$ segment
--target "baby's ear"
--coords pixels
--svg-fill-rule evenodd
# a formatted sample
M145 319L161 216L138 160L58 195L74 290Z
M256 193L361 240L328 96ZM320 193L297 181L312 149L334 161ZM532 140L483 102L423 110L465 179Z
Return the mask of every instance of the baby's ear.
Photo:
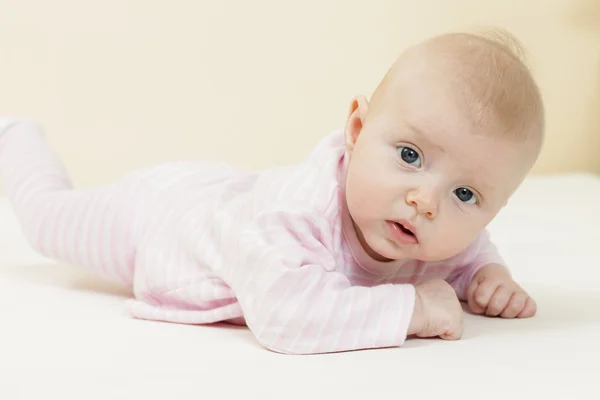
M356 141L363 128L363 124L368 108L368 100L363 96L357 96L352 101L350 106L349 113L345 128L345 142L347 151L351 153L354 147Z

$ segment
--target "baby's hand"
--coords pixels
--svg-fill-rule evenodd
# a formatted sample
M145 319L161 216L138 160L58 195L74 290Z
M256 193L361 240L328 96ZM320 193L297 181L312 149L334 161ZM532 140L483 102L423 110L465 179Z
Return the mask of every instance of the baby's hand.
M532 317L536 312L536 303L510 276L507 270L499 265L491 264L480 268L473 278L467 290L467 299L469 307L474 314L484 314L491 317L500 316L504 318L525 318Z
M456 340L461 338L463 331L463 320L464 314L461 306L454 289L446 282L440 279L435 279L426 282L420 285L416 286L416 297L414 310L408 332L409 335L415 335L419 337L434 337L438 336L443 339L452 340Z

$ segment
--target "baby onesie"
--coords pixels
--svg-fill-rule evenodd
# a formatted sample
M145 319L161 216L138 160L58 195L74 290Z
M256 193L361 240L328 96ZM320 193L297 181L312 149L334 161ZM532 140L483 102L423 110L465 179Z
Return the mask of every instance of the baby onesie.
M51 148L42 129L34 120L0 117L0 166L5 192L17 215L26 238L35 250L58 261L87 268L96 274L132 287L135 296L126 307L133 318L192 324L227 322L247 325L260 344L273 351L292 354L310 354L383 347L400 346L405 342L414 306L414 285L435 278L447 279L462 300L472 275L484 264L504 262L484 230L465 251L450 259L438 262L402 260L385 263L385 274L377 273L384 265L368 256L358 241L345 203L344 186L348 161L341 129L324 137L300 163L257 171L245 171L215 162L191 161L171 162L134 171L107 185L86 189L74 189L62 164Z

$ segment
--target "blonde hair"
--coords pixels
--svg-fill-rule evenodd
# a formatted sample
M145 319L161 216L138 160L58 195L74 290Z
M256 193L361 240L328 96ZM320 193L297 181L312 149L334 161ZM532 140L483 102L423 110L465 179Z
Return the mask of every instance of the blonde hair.
M419 70L437 77L443 84L450 83L452 92L458 94L457 99L478 132L511 138L521 142L529 142L534 144L538 153L543 140L544 126L544 107L539 89L525 61L525 49L515 36L502 29L490 29L471 32L448 33L436 36L409 48L400 55L374 92L371 102L376 110L385 104L387 98L398 90L397 83L403 81L404 67L416 61Z
M541 142L544 130L544 108L540 91L527 65L525 48L516 37L505 30L496 28L476 32L452 33L434 37L428 41L431 48L454 65L452 79L459 83L458 87L466 96L471 119L481 127L494 127L494 133L521 139L534 139Z

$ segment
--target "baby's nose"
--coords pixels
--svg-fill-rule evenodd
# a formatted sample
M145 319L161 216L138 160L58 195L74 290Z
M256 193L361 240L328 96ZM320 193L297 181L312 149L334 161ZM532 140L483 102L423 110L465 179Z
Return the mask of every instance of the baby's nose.
M410 206L415 207L418 213L423 214L429 219L435 218L438 212L438 202L435 198L435 194L421 190L413 190L408 192L406 199L407 202Z

